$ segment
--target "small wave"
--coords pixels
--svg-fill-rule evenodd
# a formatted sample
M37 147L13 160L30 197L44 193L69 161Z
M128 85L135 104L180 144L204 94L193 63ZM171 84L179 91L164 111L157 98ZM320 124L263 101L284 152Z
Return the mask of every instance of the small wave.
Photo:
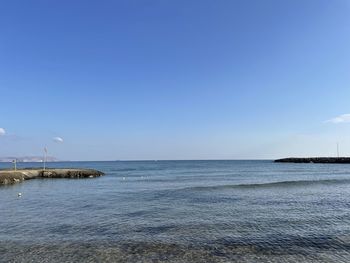
M259 188L282 187L296 187L300 186L319 185L342 184L346 183L344 184L350 183L350 178L348 179L334 179L308 180L286 181L271 182L265 183L240 184L223 185L209 186L199 186L188 188L186 189L197 190L217 190L234 188L243 189Z
M120 172L133 171L138 170L135 168L122 168L118 169L111 169L109 170L115 172L116 171Z

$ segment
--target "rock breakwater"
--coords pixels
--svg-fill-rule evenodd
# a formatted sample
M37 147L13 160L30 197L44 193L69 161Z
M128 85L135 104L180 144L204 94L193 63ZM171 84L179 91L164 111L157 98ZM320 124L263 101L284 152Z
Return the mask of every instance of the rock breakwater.
M346 163L350 164L350 157L316 157L300 158L296 158L292 157L294 158L287 158L279 159L275 160L275 162L288 163L339 163L346 164Z
M0 185L5 185L17 183L21 182L25 180L40 178L91 178L98 177L104 175L104 173L100 171L92 169L44 169L46 170L40 169L22 169L17 171L11 170L0 170Z

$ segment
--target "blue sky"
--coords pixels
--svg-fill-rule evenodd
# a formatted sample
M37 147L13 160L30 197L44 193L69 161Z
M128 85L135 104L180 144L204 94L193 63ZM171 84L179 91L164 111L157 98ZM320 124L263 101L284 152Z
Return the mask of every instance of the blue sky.
M350 2L346 0L234 1L129 0L121 1L19 1L13 0L0 2L0 128L0 156L40 155L44 146L48 146L49 154L64 160L171 159L229 159L274 158L287 156L334 155L339 141L341 155L350 155L350 119L348 115L337 117L350 112Z

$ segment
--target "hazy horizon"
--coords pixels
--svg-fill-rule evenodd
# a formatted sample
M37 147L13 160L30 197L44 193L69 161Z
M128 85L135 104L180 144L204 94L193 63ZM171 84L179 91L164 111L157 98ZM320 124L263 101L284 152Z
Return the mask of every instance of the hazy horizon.
M0 10L0 31L4 41L0 41L0 91L1 97L0 140L0 156L41 156L45 147L50 155L62 160L152 160L273 159L286 157L337 156L337 142L341 156L350 156L350 112L348 99L350 95L350 1L276 1L119 1L39 1L3 1Z
M48 156L49 160L45 161L48 163L81 162L142 162L175 161L273 161L278 159L291 158L350 158L350 156L338 156L340 157L334 156L285 156L277 158L264 158L238 159L240 158L232 159L127 159L93 160L94 159L88 160L78 160L80 159L71 160L65 159L67 160L58 159L53 156ZM17 163L43 163L44 156L26 156L32 158L42 158L42 160L32 161L27 161L17 160ZM0 156L0 163L12 163L13 160L3 161L5 158L12 157L22 159L22 156L17 157L11 156L3 156L5 157Z

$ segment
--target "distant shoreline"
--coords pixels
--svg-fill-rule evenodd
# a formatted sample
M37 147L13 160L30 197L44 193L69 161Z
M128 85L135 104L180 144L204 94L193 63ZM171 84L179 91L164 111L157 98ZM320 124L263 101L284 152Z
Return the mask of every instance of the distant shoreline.
M291 158L284 158L275 160L274 162L285 163L332 163L337 164L335 163L342 164L350 164L350 157L317 157L297 158L293 157Z

